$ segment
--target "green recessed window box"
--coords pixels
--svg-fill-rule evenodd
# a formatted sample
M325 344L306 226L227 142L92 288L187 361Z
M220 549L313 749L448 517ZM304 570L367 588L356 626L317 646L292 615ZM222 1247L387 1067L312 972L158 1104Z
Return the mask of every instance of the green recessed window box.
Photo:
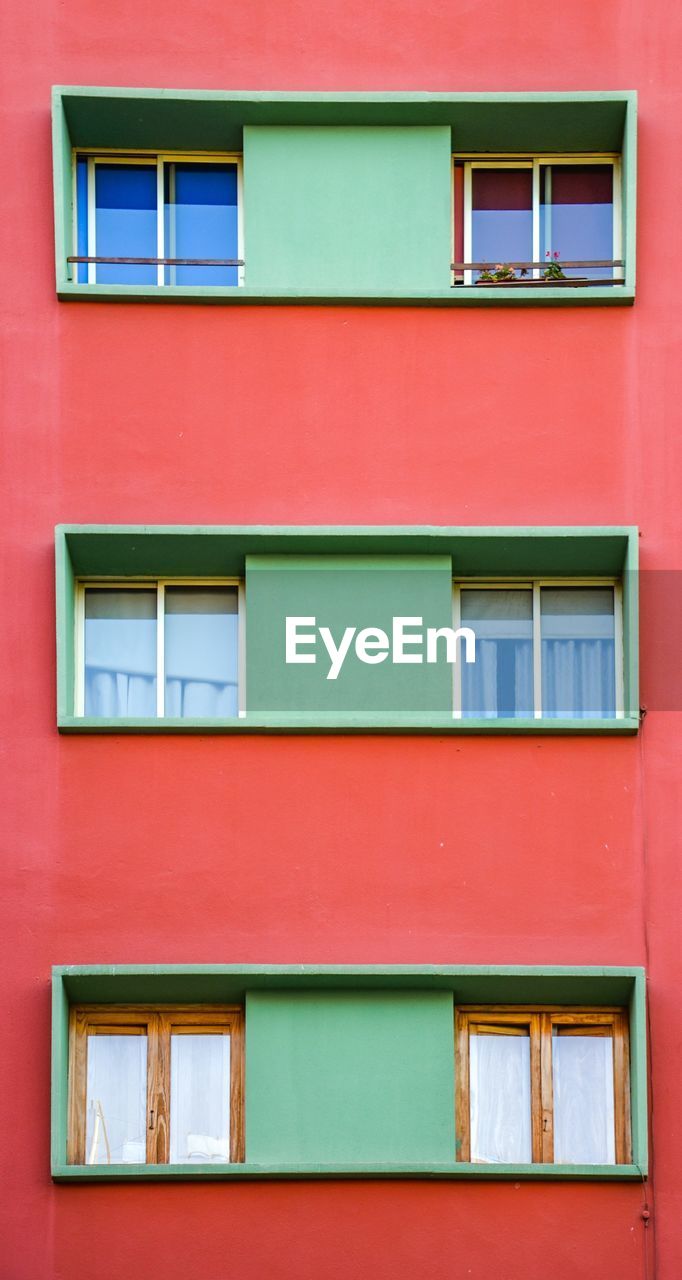
M63 1182L173 1179L374 1178L624 1180L647 1175L645 974L641 968L458 966L108 966L58 966L53 972L52 1099L52 1177ZM543 1105L553 1119L553 1134L531 1120L529 1038L539 1033L546 1020L557 1083ZM499 1089L506 1089L506 1112L513 1123L490 1137L480 1110L499 1107ZM584 1127L565 1124L577 1102L596 1123ZM169 1103L169 1124L157 1125L158 1088ZM211 1072L204 1099L197 1101L196 1074L205 1068ZM490 1046L521 1063L519 1072L507 1072ZM516 1120L523 1116L529 1140L520 1140ZM186 1054L188 1034L197 1042L193 1055ZM151 1086L144 1072L157 1064Z
M119 732L629 733L638 730L637 531L630 528L560 528L59 526L56 532L58 690L58 726L63 732Z
M632 303L635 289L636 95L632 93L277 93L59 87L52 92L57 290L60 299L233 303L361 303L439 305ZM499 288L483 288L480 275L504 263L511 273Z

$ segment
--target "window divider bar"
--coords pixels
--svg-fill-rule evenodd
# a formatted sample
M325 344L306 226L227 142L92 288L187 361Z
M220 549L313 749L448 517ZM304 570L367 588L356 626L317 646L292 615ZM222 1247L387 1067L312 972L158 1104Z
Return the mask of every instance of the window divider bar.
M541 623L541 586L536 580L533 584L533 604L532 608L533 624L533 683L534 705L534 719L541 719L543 703L542 694L542 651L541 646L542 642Z
M165 252L164 181L164 167L162 159L158 156L156 168L157 176L157 259L163 259ZM157 285L161 287L164 283L164 267L159 263L157 267Z
M623 612L623 592L622 583L616 581L613 588L614 592L614 624L615 708L616 718L623 719L625 715L625 676L624 653Z
M160 581L157 585L157 650L156 654L157 660L157 691L156 703L157 717L163 718L165 711L165 690L166 686L165 675L165 584Z
M245 718L247 713L246 662L246 595L245 580L241 579L237 585L237 670L238 718Z
M74 645L75 696L75 714L81 716L85 714L85 586L79 582L76 593L74 625L75 630Z
M532 173L532 222L533 258L536 263L540 260L541 251L540 246L540 163L538 159L534 159ZM540 279L540 267L533 267L533 279Z
M463 242L465 263L469 264L472 254L472 163L469 161L464 164L463 189ZM470 287L473 283L471 267L465 267L463 284ZM455 271L458 264L454 264Z
M552 1014L545 1012L537 1016L537 1032L539 1039L540 1071L539 1075L540 1083L542 1128L541 1137L541 1163L554 1163L554 1141L553 1126L554 1118L553 1095L552 1042Z
M460 720L462 716L462 669L461 664L464 659L465 647L460 641L456 655L457 661L453 663L453 718ZM453 629L455 633L461 626L461 588L459 583L453 583L452 620Z
M87 162L87 241L88 259L87 280L88 284L96 283L96 266L93 260L96 255L96 202L95 179L95 157L89 156Z

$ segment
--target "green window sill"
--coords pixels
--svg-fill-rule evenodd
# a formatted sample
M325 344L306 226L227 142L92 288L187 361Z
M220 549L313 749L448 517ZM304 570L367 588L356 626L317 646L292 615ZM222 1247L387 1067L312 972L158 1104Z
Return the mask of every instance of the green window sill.
M109 719L90 717L60 716L57 727L61 733L130 734L228 734L271 733L334 734L357 733L395 734L516 735L540 734L545 735L631 735L639 730L639 719L632 717L613 719L461 720L436 717L416 717L408 715L375 716L359 713L353 716L312 717L308 715L277 715L270 717L258 715L226 720L194 718L129 718Z
M549 286L545 289L514 287L487 290L469 286L433 292L404 291L371 293L345 290L341 292L328 291L323 293L298 290L272 289L267 292L246 287L192 286L166 286L83 284L64 281L58 285L57 296L61 301L180 303L252 305L307 305L450 306L488 306L509 305L556 306L633 305L636 290L629 286L593 286L570 288Z
M56 1182L163 1181L281 1180L334 1179L345 1180L356 1179L511 1180L616 1181L636 1179L641 1180L646 1176L637 1165L542 1165L508 1164L495 1166L452 1162L454 1163L379 1164L257 1164L251 1163L224 1165L199 1164L155 1165L54 1165L51 1176Z

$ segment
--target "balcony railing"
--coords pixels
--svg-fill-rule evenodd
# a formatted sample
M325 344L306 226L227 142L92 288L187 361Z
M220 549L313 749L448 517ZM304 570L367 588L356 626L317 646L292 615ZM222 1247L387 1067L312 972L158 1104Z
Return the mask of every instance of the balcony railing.
M467 262L454 262L450 264L455 277L454 287L470 284L480 287L553 287L576 288L597 284L607 286L624 284L624 260L566 260L557 264L562 271L585 270L587 275L571 275L564 278L546 274L548 262L520 261L506 262L502 264L491 261ZM180 267L244 267L245 259L223 258L186 258L85 255L69 255L66 260L68 264L87 264ZM495 272L501 265L516 272L513 278L493 281L471 280L471 272ZM611 271L611 275L589 275L596 270Z
M565 287L572 288L593 285L621 285L625 283L623 271L625 265L624 260L607 260L563 260L556 264L561 270L612 271L613 275L587 275L559 277L544 274L548 269L549 264L547 260L541 262L527 261L491 262L455 262L450 265L455 277L454 286L461 286L468 282L478 287ZM513 269L516 274L514 278L493 281L467 280L464 273L499 271L501 267ZM621 274L615 274L618 269Z
M89 256L69 255L66 260L70 264L136 265L177 266L206 266L239 267L244 266L244 259L171 258L104 256Z

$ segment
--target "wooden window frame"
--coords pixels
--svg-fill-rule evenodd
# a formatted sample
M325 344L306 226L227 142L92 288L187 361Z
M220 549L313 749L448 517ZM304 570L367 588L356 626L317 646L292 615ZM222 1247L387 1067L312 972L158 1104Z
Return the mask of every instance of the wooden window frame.
M455 1100L457 1161L471 1162L470 1101L470 1062L469 1043L472 1025L527 1029L530 1038L532 1164L554 1164L554 1108L552 1062L553 1027L578 1028L581 1034L598 1034L597 1028L609 1028L613 1044L614 1089L614 1127L615 1165L630 1164L632 1159L629 1050L629 1023L627 1011L617 1007L592 1008L578 1007L508 1005L492 1006L460 1006L455 1013L456 1094Z
M88 1036L95 1034L143 1034L147 1036L146 1165L170 1164L170 1038L172 1033L193 1033L230 1034L230 1163L244 1162L244 1016L242 1007L231 1005L202 1004L192 1005L113 1005L91 1004L71 1007L69 1017L69 1065L67 1160L69 1164L86 1165L87 1049Z
M76 716L85 716L85 599L87 590L152 590L156 592L156 720L167 719L165 711L166 687L165 652L165 588L185 587L210 589L233 587L237 589L237 718L246 717L245 587L244 579L235 577L153 577L148 578L96 579L79 579L76 584L75 607L75 679L74 702Z

